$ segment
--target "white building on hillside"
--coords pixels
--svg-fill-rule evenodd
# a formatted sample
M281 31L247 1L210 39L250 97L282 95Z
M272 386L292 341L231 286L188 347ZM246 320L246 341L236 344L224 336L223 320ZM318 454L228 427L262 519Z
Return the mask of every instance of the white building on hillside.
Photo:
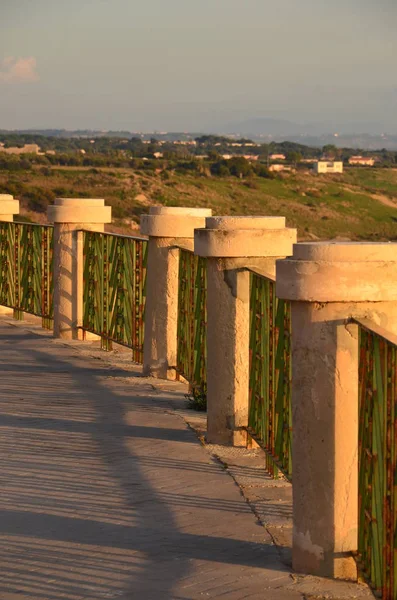
M21 148L17 147L11 147L5 148L3 143L0 146L0 151L8 154L19 155L27 153L36 154L40 154L40 147L36 144L26 144L22 147Z
M270 160L286 160L286 156L284 154L278 153L279 154L275 153L269 156Z
M374 166L375 162L375 159L371 157L355 156L351 156L348 161L350 165L370 166L370 167Z
M319 161L313 165L313 171L319 174L343 173L343 161Z
M276 163L269 166L269 171L272 172L294 172L297 170L292 167L288 165Z

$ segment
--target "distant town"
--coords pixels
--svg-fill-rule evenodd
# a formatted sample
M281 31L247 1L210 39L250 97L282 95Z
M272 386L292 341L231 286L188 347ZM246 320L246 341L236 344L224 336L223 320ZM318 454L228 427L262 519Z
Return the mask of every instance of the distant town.
M125 132L97 132L84 131L78 132L66 132L62 130L40 132L0 132L0 168L14 170L21 166L26 168L28 163L42 165L139 167L140 162L152 164L155 170L170 167L175 161L189 170L202 170L208 167L212 175L226 176L240 169L243 176L249 167L243 167L243 163L249 163L257 174L291 172L301 169L312 170L318 174L337 174L349 167L391 167L397 164L397 151L382 149L373 150L344 147L327 143L323 147L311 146L291 141L265 142L249 138L234 136L180 134L163 132L150 134L144 133L129 134Z
M255 143L262 144L280 143L287 140L302 145L319 148L328 145L334 145L339 148L359 148L365 150L397 150L397 131L364 133L362 130L355 133L346 133L346 127L340 132L335 131L320 133L319 127L315 133L312 127L301 127L297 128L295 124L283 121L279 122L272 119L255 119L241 124L241 129L225 132L211 130L206 133L216 137L226 138L232 141L236 141L242 138L251 140ZM77 130L55 129L25 129L8 131L0 128L0 134L5 135L13 134L50 137L50 138L83 139L111 138L126 139L136 138L147 142L154 138L159 141L167 142L180 141L193 141L197 138L202 136L204 132L194 131L155 131L102 130L86 129Z

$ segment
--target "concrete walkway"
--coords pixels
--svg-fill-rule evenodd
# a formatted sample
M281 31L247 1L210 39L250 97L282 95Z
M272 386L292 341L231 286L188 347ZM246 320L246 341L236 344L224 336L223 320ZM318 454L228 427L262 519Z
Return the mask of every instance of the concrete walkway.
M289 571L281 562L270 535L258 522L233 479L199 442L196 435L155 390L150 380L140 377L138 370L128 366L116 368L79 344L66 344L52 339L47 333L36 334L22 325L10 325L3 319L0 323L0 490L0 600L98 600L102 599L187 600L199 598L292 600L310 597L295 589Z

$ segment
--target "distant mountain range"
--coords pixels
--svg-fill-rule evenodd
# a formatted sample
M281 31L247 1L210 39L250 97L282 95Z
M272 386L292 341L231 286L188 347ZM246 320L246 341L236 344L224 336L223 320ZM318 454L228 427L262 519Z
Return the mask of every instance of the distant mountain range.
M262 143L289 141L315 147L321 147L328 144L333 144L339 147L354 148L366 150L375 150L384 149L393 151L397 149L397 132L387 132L383 133L379 124L371 123L357 123L338 127L328 123L318 123L300 124L286 120L260 117L216 127L210 127L202 132L143 132L92 130L37 129L8 131L0 130L2 134L11 133L64 138L77 137L89 138L100 137L118 137L123 138L140 137L145 140L153 137L169 141L191 139L204 134L215 134L249 138Z
M326 122L308 123L301 124L287 120L259 117L237 122L228 123L223 126L210 128L212 133L227 135L237 135L247 137L265 142L276 141L291 141L311 146L320 147L330 143L340 147L349 147L370 150L380 149L397 150L397 131L385 131L381 123L360 122L346 124Z
M393 135L397 135L397 125L394 130L385 129L385 125L381 123L371 122L354 122L350 123L326 122L297 123L288 120L263 117L258 117L225 124L221 127L216 127L210 128L219 133L231 133L237 132L245 135L264 136L320 136L336 133L340 135L347 135L366 134L374 136L380 136L386 133Z
M214 133L240 133L243 135L248 135L257 136L261 135L270 136L300 135L308 131L308 126L298 124L287 120L267 118L251 118L244 121L229 123L221 127L213 127Z

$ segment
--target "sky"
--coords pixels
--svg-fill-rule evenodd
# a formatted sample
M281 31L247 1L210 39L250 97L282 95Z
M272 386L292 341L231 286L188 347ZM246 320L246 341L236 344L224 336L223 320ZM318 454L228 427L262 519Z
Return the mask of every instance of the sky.
M391 0L145 0L0 0L0 128L126 129L132 131L206 131L225 128L248 119L260 117L285 119L300 123L322 122L334 127L344 124L375 124L388 133L397 133L397 1Z

